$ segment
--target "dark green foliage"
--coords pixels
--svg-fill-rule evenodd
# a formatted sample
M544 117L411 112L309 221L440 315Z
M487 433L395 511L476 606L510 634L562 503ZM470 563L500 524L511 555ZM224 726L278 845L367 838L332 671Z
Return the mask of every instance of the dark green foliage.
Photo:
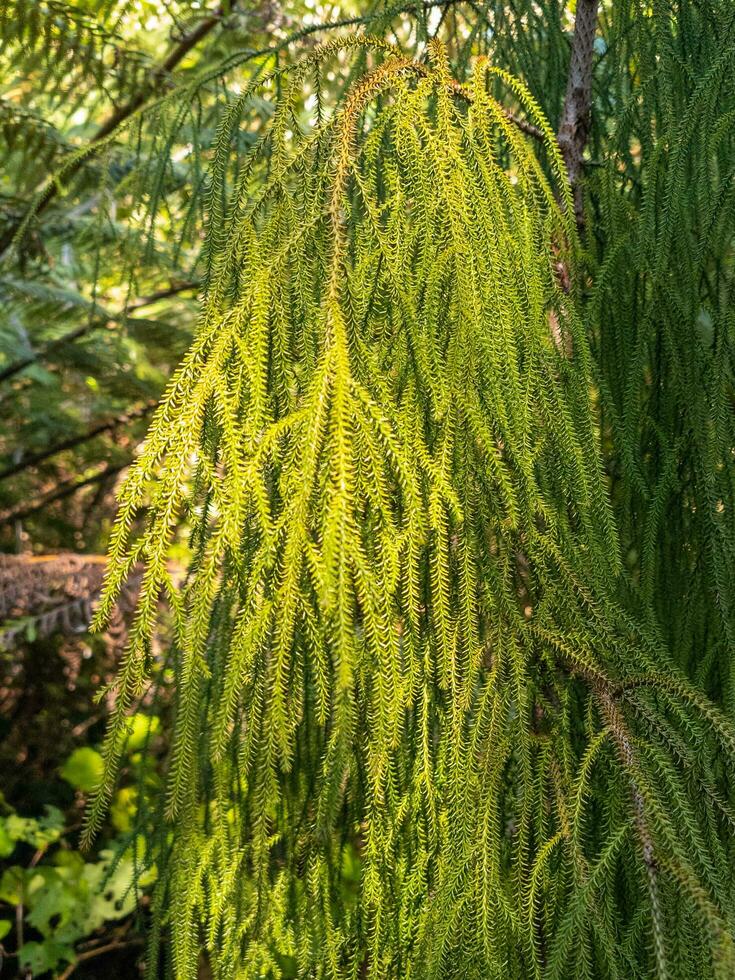
M628 70L613 77L608 65L599 82L620 106L613 135L595 134L607 160L591 179L590 237L598 259L588 311L601 387L603 415L613 440L610 469L624 544L629 552L642 611L652 611L675 661L733 712L735 628L733 508L735 504L734 327L735 270L732 259L735 218L735 117L735 12L729 4L680 5L680 16L637 17L623 5L614 5L609 16L611 37L625 38L637 57Z
M112 806L110 835L93 855L74 848L79 807L72 807L65 825L64 814L55 806L47 806L39 817L22 817L0 796L0 939L3 949L4 968L9 972L14 962L19 976L30 970L34 976L58 975L67 966L104 955L107 943L124 949L140 943L140 937L132 942L123 940L136 906L136 890L149 889L156 872L141 875L139 868L145 849L145 837L130 834L130 819L136 808L136 787L121 787ZM72 788L88 794L100 780L102 756L90 747L75 749L60 769L60 777ZM138 714L131 722L128 749L133 761L127 760L134 773L146 766L132 750L135 731L143 732L149 720ZM85 954L78 961L75 944L85 939ZM119 929L119 939L112 931L105 936L103 929ZM146 741L139 736L137 750Z

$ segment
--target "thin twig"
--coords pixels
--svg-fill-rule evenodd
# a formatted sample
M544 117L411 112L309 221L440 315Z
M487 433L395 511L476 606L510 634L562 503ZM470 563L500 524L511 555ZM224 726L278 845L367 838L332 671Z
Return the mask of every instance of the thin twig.
M95 484L122 471L130 465L129 461L122 464L112 465L97 473L77 481L66 482L58 489L46 494L27 505L20 505L7 511L0 515L0 526L24 519L49 505L74 494L82 488Z
M144 944L144 940L140 937L136 937L131 939L123 941L114 941L94 949L85 951L78 954L75 961L72 963L59 975L58 980L67 980L75 971L81 963L113 951Z
M150 400L143 405L108 420L79 435L63 440L44 450L21 458L0 472L0 481L8 478L49 459L58 454L88 442L100 435L114 430L146 416L155 408L158 400Z
M199 284L187 282L159 290L128 305L126 310L116 315L103 312L99 318L90 320L59 337L42 344L36 351L12 363L0 371L0 382L6 381L39 361L43 360L56 350L80 339L100 329L128 321L134 324L136 319L127 316L128 312L138 310L159 300L187 291L197 289Z

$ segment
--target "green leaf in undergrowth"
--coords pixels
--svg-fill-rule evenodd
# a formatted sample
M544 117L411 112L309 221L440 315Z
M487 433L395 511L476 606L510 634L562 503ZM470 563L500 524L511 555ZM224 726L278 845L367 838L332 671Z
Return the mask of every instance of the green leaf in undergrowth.
M19 867L8 869L0 883L0 899L15 905L23 903L27 909L25 921L42 939L24 944L20 952L21 965L37 974L57 969L64 962L74 962L75 944L110 922L123 918L133 911L136 901L134 862L131 852L108 849L101 852L99 860L86 863L78 851L61 850L54 855L53 862L27 870ZM149 872L139 883L143 887L153 880Z
M29 909L27 920L42 935L57 942L72 943L110 921L123 917L133 910L135 902L132 859L126 855L116 861L117 851L104 850L99 861L85 862L78 852L61 852L56 857L54 865L35 868L26 883L26 899Z
M51 844L59 840L64 829L64 817L61 811L54 806L46 805L43 817L23 817L13 813L4 819L4 831L11 842L22 842L30 845L37 849L45 849ZM0 834L0 845L2 841L2 834Z
M19 962L22 969L28 970L33 974L43 974L56 968L60 963L73 961L75 957L75 952L72 946L50 941L42 942L27 942L19 950Z
M24 892L24 880L25 872L23 868L17 866L13 866L5 870L0 880L0 902L4 902L11 905L18 905L22 900Z
M10 931L12 927L12 922L9 920L0 920L0 942L7 936Z
M110 819L115 829L123 833L131 832L138 806L138 790L134 787L123 787L116 793L110 808Z
M11 855L15 847L15 841L10 835L6 826L6 822L4 818L0 818L0 859L3 859Z
M87 793L91 792L99 785L104 769L104 763L100 753L89 747L81 747L73 751L62 767L60 773L62 777L75 788Z
M88 864L85 868L85 880L88 884L90 891L89 915L88 924L95 928L107 921L123 917L131 912L135 906L135 892L132 860L127 856L116 862L116 853L110 849L101 852L102 860L94 864Z
M47 939L55 942L72 943L86 933L84 919L88 896L88 888L79 873L85 866L78 854L79 860L76 868L68 867L63 868L45 867L35 869L27 883L27 903L29 907L27 922Z

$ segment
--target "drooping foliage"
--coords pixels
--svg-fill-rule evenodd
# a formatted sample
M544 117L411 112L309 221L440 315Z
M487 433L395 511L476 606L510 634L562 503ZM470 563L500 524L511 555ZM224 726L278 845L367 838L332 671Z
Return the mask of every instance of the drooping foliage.
M201 276L199 262L213 142L223 108L264 71L300 55L331 29L366 24L379 6L378 28L391 23L414 43L417 26L402 13L408 5L342 4L342 15L328 3L312 11L298 0L283 9L271 4L222 3L205 7L196 0L160 4L147 0L71 3L41 0L11 0L0 9L0 247L0 386L0 542L10 548L16 540L43 540L47 548L104 548L110 512L109 486L145 431L141 423L191 340L196 317L195 299ZM244 156L270 113L270 101L256 98L247 108L248 123L237 132L238 151ZM335 98L346 79L325 79L324 101ZM62 449L70 438L79 439L75 454ZM40 454L48 454L40 465L31 465Z
M204 213L207 237L195 269L203 285L196 339L170 385L121 492L101 624L129 572L143 568L143 582L106 745L107 776L89 815L93 833L107 805L127 733L126 717L149 685L161 595L173 614L175 639L167 663L174 680L176 719L168 738L167 793L154 817L160 833L146 853L157 873L149 976L196 977L201 949L216 977L728 977L735 971L733 867L733 506L733 73L735 13L727 0L601 3L594 63L592 121L583 224L578 230L556 138L569 58L565 4L506 2L378 9L369 37L350 34L300 57L279 46L287 66L265 75L275 59L245 51L226 57L130 120L126 179L100 178L109 197L143 202L127 238L127 263L174 270L194 252ZM191 562L182 582L167 561L181 523L190 533ZM189 172L175 171L172 148L190 139ZM225 79L245 64L256 78L238 93ZM94 184L95 148L74 179ZM172 235L160 233L162 212L179 215ZM218 135L204 138L201 104Z
M259 976L290 957L304 974L398 976L621 976L639 969L674 975L725 974L732 966L728 779L734 747L730 727L678 671L654 624L630 613L590 401L593 368L572 282L580 262L566 181L552 131L524 85L481 58L464 86L453 80L441 46L433 45L429 63L413 61L382 43L355 40L372 51L339 107L304 130L293 112L294 92L339 49L334 43L283 76L275 114L223 208L232 135L250 91L230 108L220 130L214 164L206 294L196 341L171 384L122 491L103 617L131 566L142 560L146 568L132 642L120 675L116 711L107 740L108 778L91 813L91 830L106 802L125 735L125 713L145 687L159 591L166 590L175 612L177 717L172 737L164 841L159 858L158 921L171 931L174 976L195 976L199 943L207 945L217 977ZM169 539L184 509L191 520L194 557L185 586L177 593L165 566ZM487 77L499 78L525 113L546 157L489 91ZM354 895L345 897L344 877L357 864ZM138 534L130 530L143 505L148 517Z
M604 155L604 165L591 174L590 238L599 260L587 314L600 376L603 412L614 446L609 467L617 508L643 614L652 611L677 662L714 696L723 698L733 712L735 610L733 606L735 474L733 231L735 224L733 173L735 146L733 64L735 57L735 12L729 4L681 5L676 16L640 16L624 5L611 5L609 31L619 45L625 37L637 57L623 72L602 62L599 84L621 107L612 138L598 129L592 153Z

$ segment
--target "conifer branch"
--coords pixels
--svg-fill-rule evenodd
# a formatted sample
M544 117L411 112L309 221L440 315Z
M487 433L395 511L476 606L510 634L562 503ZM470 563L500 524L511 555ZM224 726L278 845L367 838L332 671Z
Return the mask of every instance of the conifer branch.
M42 213L57 196L61 179L73 177L90 157L107 145L110 137L128 121L145 108L147 102L156 92L178 62L222 20L221 10L203 21L199 27L184 37L161 66L150 73L148 85L124 106L114 112L101 126L84 150L75 152L72 157L36 196L22 218L10 224L0 238L0 261L32 220ZM306 26L277 44L231 56L218 70L222 74L228 66L240 65L260 57L275 55L314 34L370 24L379 15L362 15ZM393 17L403 13L453 6L461 0L415 0L407 3L400 3L380 13L382 17ZM504 108L505 115L522 131L541 141L542 135L538 128Z
M360 35L326 42L298 64L280 68L227 107L213 148L207 282L196 336L152 420L147 439L123 482L97 624L103 624L133 568L143 568L139 599L104 744L105 776L88 814L85 841L98 830L111 800L132 711L150 680L162 591L168 598L176 642L172 667L175 698L155 866L154 923L170 937L172 977L190 980L203 945L214 977L260 975L277 955L291 957L302 975L533 977L666 975L675 980L731 975L734 736L724 718L678 671L694 641L726 612L733 472L724 465L733 443L721 400L731 374L722 339L730 319L716 323L719 401L699 396L707 354L692 354L686 296L672 296L666 249L696 265L689 243L703 233L696 217L683 244L674 236L687 201L683 182L723 151L728 114L706 155L689 160L687 127L652 152L673 209L664 222L635 220L614 169L601 184L601 221L620 224L623 249L601 263L635 268L634 304L610 285L587 309L565 279L577 242L579 170L570 184L556 137L525 84L490 58L479 57L465 77L455 78L442 43L432 40L425 62L380 39ZM701 441L690 481L702 480L696 517L687 496L681 508L703 564L715 553L712 600L687 609L670 644L667 624L623 576L620 551L644 537L645 565L658 573L657 528L671 491L661 475L644 531L615 527L597 423L600 320L609 307L641 343L618 337L606 359L625 369L610 404L645 416L623 432L625 466L660 435L667 471L677 473L681 426L648 402L657 316L668 317L664 350L678 389L697 404L687 423ZM276 93L272 112L245 160L235 138L243 104ZM172 539L185 521L195 554L183 583L172 582L168 561ZM323 80L339 58L351 81L335 104L322 101ZM727 631L718 627L703 670L721 680ZM542 152L507 115L503 91L538 131ZM318 104L307 126L293 125L306 83ZM349 906L341 900L346 865L360 869ZM580 0L576 34L590 38L590 5ZM569 78L577 115L570 137L577 141L585 105ZM630 501L647 510L629 479L618 518ZM685 126L695 127L704 97L698 90ZM584 84L584 59L573 51L574 76ZM714 101L726 78L710 68ZM650 132L676 116L656 110ZM731 230L724 221L722 256L731 252ZM630 317L651 296L647 320ZM657 71L640 58L634 71Z
M651 906L651 920L655 955L659 980L664 980L668 975L662 925L662 917L659 893L658 868L654 846L646 815L645 801L634 772L635 759L631 735L609 689L597 687L597 698L604 720L615 741L620 759L627 773L631 789L635 826L641 848L642 857L646 870Z

